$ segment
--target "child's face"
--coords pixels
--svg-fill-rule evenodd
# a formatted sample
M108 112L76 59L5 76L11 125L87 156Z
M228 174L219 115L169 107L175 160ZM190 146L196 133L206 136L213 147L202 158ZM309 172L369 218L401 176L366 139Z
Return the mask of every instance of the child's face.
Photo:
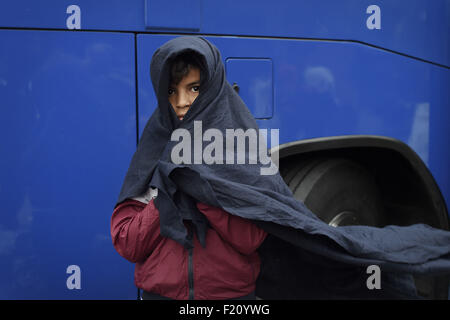
M195 67L191 67L187 75L177 84L172 83L169 87L168 94L168 98L178 118L182 120L185 115L194 101L197 97L199 93L200 87L200 70Z

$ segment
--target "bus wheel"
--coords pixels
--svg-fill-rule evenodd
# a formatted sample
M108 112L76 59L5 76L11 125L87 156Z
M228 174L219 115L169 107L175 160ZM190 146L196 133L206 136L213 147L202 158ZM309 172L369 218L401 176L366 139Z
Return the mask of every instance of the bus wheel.
M290 177L288 185L293 192L295 198L304 202L307 207L325 222L333 226L358 225L380 226L383 219L383 208L379 193L373 177L367 170L355 162L346 159L336 158L330 159L316 159L305 161L300 166L292 167L285 175Z
M302 159L298 161L290 161L284 168L280 168L280 172L297 200L303 201L307 207L323 221L335 227L347 225L365 225L379 227L386 225L382 201L373 175L366 169L354 161L343 158L318 158ZM414 276L418 294L427 299L447 299L449 278L445 277Z

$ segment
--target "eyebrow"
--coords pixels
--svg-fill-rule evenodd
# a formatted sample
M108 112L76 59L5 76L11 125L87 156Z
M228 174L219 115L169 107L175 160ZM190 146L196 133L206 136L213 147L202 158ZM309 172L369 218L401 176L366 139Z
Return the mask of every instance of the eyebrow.
M192 82L186 85L187 87L196 85L200 85L201 82L199 81L196 81ZM172 83L168 86L172 88L173 88L177 86L178 85L176 85L173 83Z

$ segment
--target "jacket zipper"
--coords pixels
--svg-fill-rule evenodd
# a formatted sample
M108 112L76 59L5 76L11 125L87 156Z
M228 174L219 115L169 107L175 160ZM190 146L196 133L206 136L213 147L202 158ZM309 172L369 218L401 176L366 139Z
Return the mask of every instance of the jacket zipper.
M194 293L193 264L193 248L189 248L188 251L188 278L189 296L188 300L193 300L194 298ZM188 239L192 241L192 232L191 228L188 228Z

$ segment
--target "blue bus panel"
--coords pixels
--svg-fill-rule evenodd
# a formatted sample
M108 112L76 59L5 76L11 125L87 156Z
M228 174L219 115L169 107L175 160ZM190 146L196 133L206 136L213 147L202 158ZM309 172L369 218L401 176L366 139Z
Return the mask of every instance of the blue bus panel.
M7 1L0 1L0 27L73 29L148 32L182 32L221 35L327 39L359 41L444 65L450 66L449 34L450 2L446 0L406 0L402 1L382 0L319 0L293 0L271 1L252 0L210 1L205 0L185 1L178 0L167 2L159 0L134 0L130 1L90 0L65 1L53 0L23 0Z
M136 291L133 281L133 267L113 249L110 233L110 218L130 157L136 146L136 109L134 63L134 36L126 34L104 33L65 33L54 31L28 31L0 30L0 37L3 48L0 52L0 93L1 101L0 134L3 138L0 147L0 199L2 204L0 230L0 299L97 299L136 298ZM68 289L67 281L73 271L69 266L78 266L81 273L81 290Z

